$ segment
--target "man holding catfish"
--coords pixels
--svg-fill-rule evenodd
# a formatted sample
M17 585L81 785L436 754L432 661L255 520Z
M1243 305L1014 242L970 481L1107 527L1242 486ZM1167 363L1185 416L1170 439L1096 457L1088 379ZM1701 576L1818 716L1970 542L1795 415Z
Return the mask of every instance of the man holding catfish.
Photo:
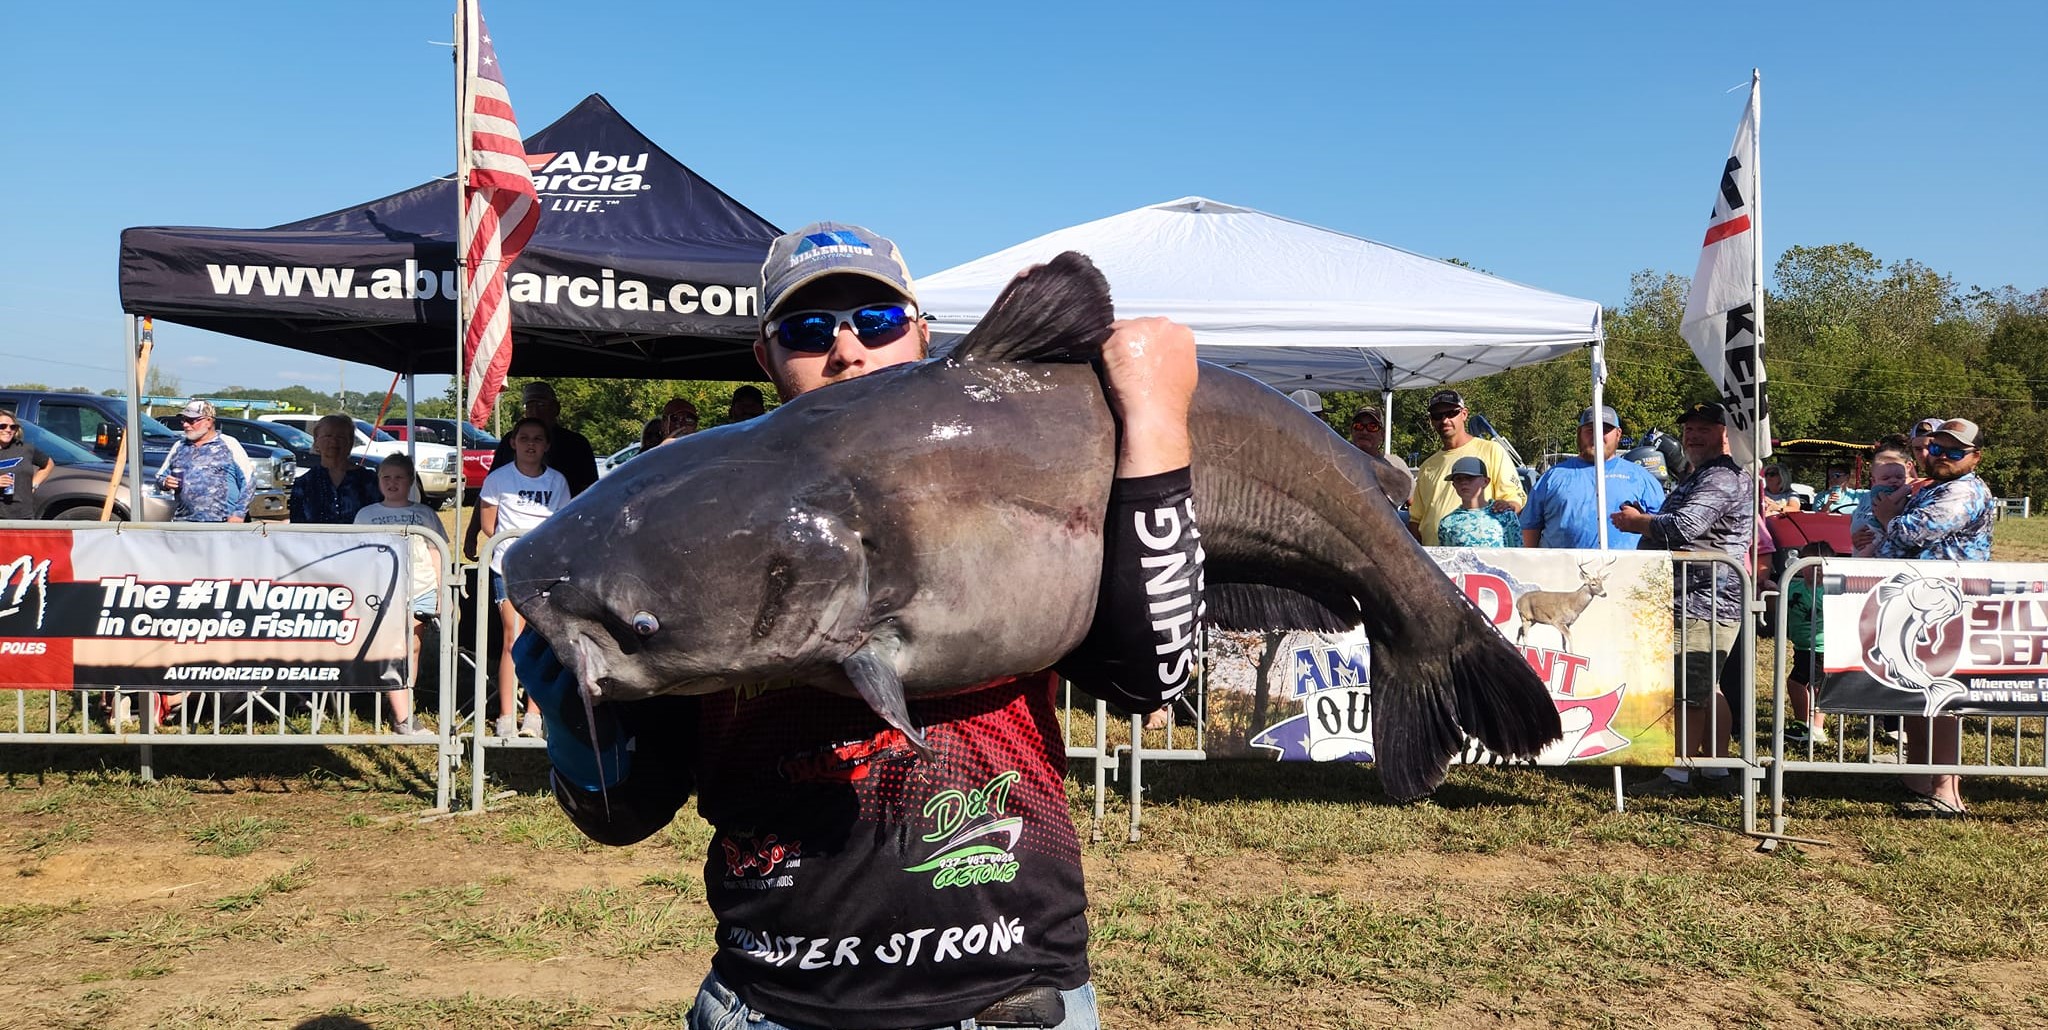
M772 684L743 697L659 697L593 709L603 733L578 724L577 685L535 636L522 642L521 678L543 701L558 798L576 823L596 840L623 845L660 829L695 789L702 813L718 830L706 876L707 898L719 917L718 950L689 1025L722 1027L743 1013L749 1027L929 1027L974 1019L984 1026L1095 1027L1078 839L1066 810L1064 745L1056 721L1055 674L1010 677L948 697L913 700L909 710L938 756L920 763L904 734L879 722L861 699ZM1192 518L1187 407L1196 379L1192 333L1161 318L1118 323L1103 353L1109 397L1123 429L1110 525L1140 530L1110 533L1098 624L1114 624L1062 670L1129 711L1158 709L1185 687L1193 635L1184 629L1200 606L1200 553ZM764 322L755 355L785 400L924 357L929 340L909 274L891 241L856 226L818 224L776 240L763 271ZM1179 564L1168 596L1146 594L1147 570ZM1149 612L1163 606L1188 616L1159 633ZM619 777L609 759L628 749L632 767Z

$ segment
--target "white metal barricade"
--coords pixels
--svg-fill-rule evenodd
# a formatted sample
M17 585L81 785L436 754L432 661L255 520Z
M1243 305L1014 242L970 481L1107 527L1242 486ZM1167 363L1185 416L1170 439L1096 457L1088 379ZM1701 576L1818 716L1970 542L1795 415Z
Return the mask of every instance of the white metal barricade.
M1824 744L1809 736L1803 744L1786 739L1792 717L1787 679L1791 658L1788 636L1789 589L1794 580L1810 569L1818 569L1823 593L1828 579L1828 559L1808 557L1790 564L1780 578L1775 623L1774 708L1767 766L1771 833L1782 835L1788 821L1785 780L1788 773L2048 777L2048 717L2024 714L1943 716L1960 719L1963 741L1956 762L1912 761L1900 720L1918 717L1848 711L1823 712L1837 727ZM2048 565L2036 565L2038 580L2048 582Z
M453 633L456 598L448 572L450 551L445 541L418 527L181 523L77 523L0 520L0 528L41 532L188 534L196 533L389 535L422 540L442 557L437 594L441 599L434 621L441 630L437 716L434 731L400 735L385 732L382 690L271 689L225 690L197 685L182 691L163 688L139 689L14 690L11 704L0 704L0 745L136 746L143 778L153 778L155 746L320 746L362 744L436 747L436 808L445 809L451 802L453 766L460 754L452 727L455 693ZM357 720L342 695L373 694L379 699L369 720ZM409 587L381 600L411 620ZM192 699L172 712L158 710L158 699L179 692ZM295 729L292 715L302 708L308 713L307 730ZM108 711L106 724L92 718L96 706ZM400 572L402 582L410 583L410 557ZM331 727L325 709L336 704Z

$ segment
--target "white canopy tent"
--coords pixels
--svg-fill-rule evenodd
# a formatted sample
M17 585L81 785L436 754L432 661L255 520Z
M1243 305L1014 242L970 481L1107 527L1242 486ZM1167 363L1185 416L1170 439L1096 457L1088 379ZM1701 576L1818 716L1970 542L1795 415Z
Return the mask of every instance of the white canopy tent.
M1343 233L1199 197L1187 197L1062 229L918 280L919 299L937 333L956 336L972 328L1003 286L1021 269L1071 249L1088 255L1108 277L1120 315L1167 315L1192 327L1203 358L1243 372L1278 388L1383 392L1456 382L1550 359L1601 341L1601 307Z
M969 332L1017 271L1070 250L1088 255L1108 278L1119 316L1166 315L1193 328L1200 356L1281 389L1380 391L1390 448L1393 390L1443 385L1539 362L1591 347L1593 405L1603 403L1602 308L1597 302L1563 296L1340 232L1200 197L1186 197L1062 229L917 280L918 299L936 334L949 338ZM1595 477L1600 506L1605 509L1605 477Z

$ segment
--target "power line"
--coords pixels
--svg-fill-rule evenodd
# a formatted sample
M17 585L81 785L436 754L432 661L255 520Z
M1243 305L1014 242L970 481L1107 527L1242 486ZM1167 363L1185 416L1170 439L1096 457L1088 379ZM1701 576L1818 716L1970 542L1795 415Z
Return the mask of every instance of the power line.
M2013 398L1979 395L1927 394L1884 388L1841 386L1775 378L1769 378L1765 385L1801 386L1825 390L1835 390L1931 400L1953 400L1986 401L2015 404L2034 404L2033 398ZM1608 358L1610 364L1628 365L1683 373L1700 371L1696 368L1688 368L1616 358Z
M1973 372L1947 372L1894 369L1879 369L1862 366L1850 366L1800 359L1771 359L1767 357L1765 362L1767 369L1775 365L1788 365L1813 368L1822 368L1870 374L1877 373L1922 377L1973 378ZM1648 340L1609 340L1608 342L1618 342L1692 354L1690 347ZM2048 384L2048 378L2026 377L2001 377L2001 381L2037 384Z

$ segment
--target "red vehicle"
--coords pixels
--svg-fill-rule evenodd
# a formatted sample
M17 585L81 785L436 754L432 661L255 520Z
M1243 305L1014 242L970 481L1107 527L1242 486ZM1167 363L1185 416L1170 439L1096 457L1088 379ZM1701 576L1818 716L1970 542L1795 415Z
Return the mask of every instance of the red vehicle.
M456 446L456 432L460 431L465 487L465 499L479 490L490 469L499 439L463 421L444 418L416 418L415 422L422 442ZM400 440L406 440L406 422L401 419L386 421L380 428Z

